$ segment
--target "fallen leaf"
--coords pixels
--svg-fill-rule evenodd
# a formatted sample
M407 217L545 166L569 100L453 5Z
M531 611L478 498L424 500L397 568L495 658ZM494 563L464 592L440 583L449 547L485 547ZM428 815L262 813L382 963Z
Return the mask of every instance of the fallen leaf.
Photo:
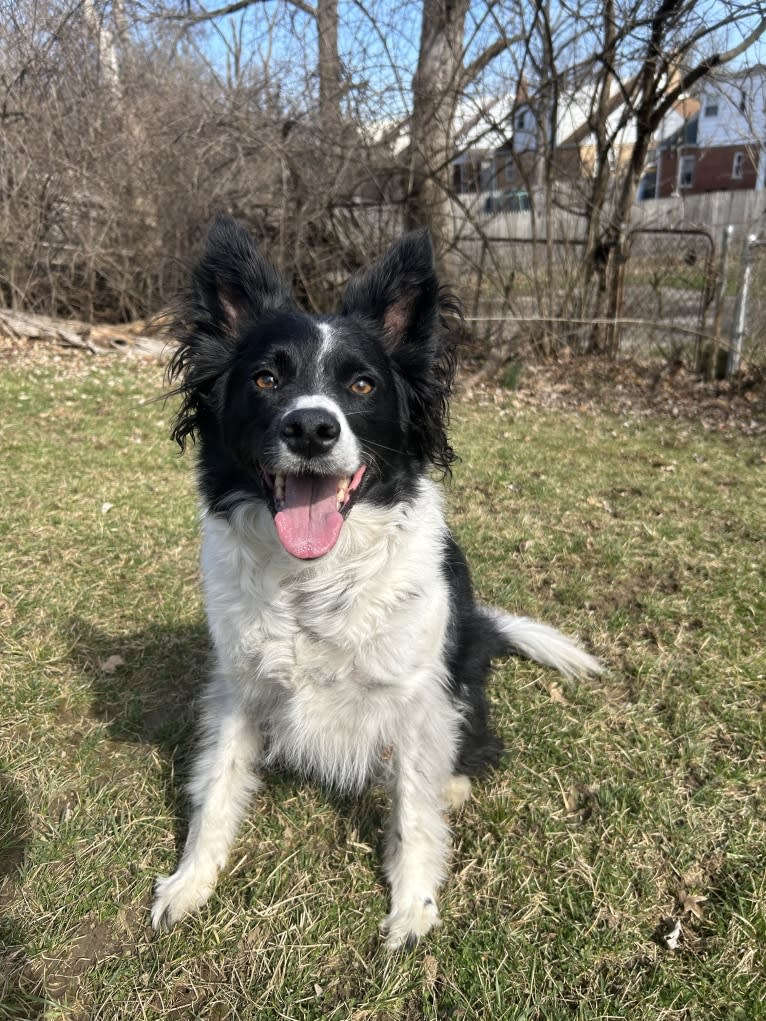
M702 905L709 899L705 896L692 894L686 891L685 887L681 887L678 892L678 905L682 915L688 913L701 920L704 916L704 912Z
M126 664L123 657L117 654L109 656L106 660L99 661L99 667L102 673L112 674L115 673L118 668Z
M579 822L586 822L592 817L594 810L598 804L598 788L579 783L572 786L563 795L564 804L567 812L572 815L579 815Z
M548 690L551 701L558 704L565 705L569 704L563 693L562 686L556 683L552 683L549 687Z
M426 954L423 960L424 981L427 988L431 990L435 987L438 974L438 961L434 956Z

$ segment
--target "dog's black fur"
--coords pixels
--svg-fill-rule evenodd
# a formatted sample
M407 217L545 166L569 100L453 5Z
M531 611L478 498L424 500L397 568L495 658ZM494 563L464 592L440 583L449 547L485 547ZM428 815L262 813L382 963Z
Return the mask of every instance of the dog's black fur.
M270 496L252 452L258 448L256 437L268 429L251 391L251 375L271 348L294 364L309 360L316 342L312 318L297 310L285 281L259 251L249 234L237 222L222 216L214 223L174 324L182 339L172 359L168 378L181 384L173 391L183 397L171 434L183 450L190 436L199 443L198 471L203 501L215 512L230 514L243 499L270 500ZM411 500L418 480L431 466L447 475L456 457L447 437L448 409L457 358L447 318L461 315L458 300L439 286L434 269L430 239L424 230L404 236L371 271L352 279L343 298L339 317L332 320L349 367L340 376L372 368L383 385L353 426L369 465L356 499L384 505ZM462 739L456 769L471 776L499 763L504 744L491 730L484 688L493 659L513 651L494 623L477 610L468 565L452 535L445 542L443 571L451 592L451 617L448 659L451 691L463 707ZM353 401L346 401L354 415Z
M392 909L383 923L389 948L407 945L439 922L436 894L445 875L450 838L444 811L468 796L468 778L498 763L503 749L489 722L485 685L493 657L513 651L572 675L598 670L596 662L551 627L477 604L464 556L447 528L433 472L447 474L455 457L447 437L447 411L456 360L444 318L457 310L454 300L439 290L429 237L421 231L399 239L376 265L350 282L337 315L311 316L296 308L285 282L262 255L247 230L223 217L213 227L175 321L180 341L169 371L181 404L172 431L179 445L197 440L203 538L202 577L216 661L201 721L202 739L189 787L193 810L186 847L176 873L158 881L152 915L154 927L171 924L206 901L225 862L261 765L280 760L349 790L377 777L388 785L393 799L384 862L392 893Z

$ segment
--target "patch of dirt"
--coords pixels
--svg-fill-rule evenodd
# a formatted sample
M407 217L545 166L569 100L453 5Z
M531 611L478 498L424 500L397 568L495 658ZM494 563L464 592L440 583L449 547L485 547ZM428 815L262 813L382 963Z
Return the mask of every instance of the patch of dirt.
M134 938L125 938L115 932L115 923L84 918L74 929L67 947L57 954L46 954L27 961L23 969L25 982L43 989L49 997L60 1000L74 994L80 985L82 978L97 964L133 950L135 943Z
M517 390L508 390L493 382L473 382L470 365L464 375L462 388L459 381L458 392L467 398L476 392L504 402L511 396L518 407L585 412L606 412L627 418L665 418L697 422L708 431L737 432L752 436L766 434L766 374L753 372L743 375L736 380L707 382L681 366L646 365L628 360L611 361L601 357L583 357L552 364L524 364Z

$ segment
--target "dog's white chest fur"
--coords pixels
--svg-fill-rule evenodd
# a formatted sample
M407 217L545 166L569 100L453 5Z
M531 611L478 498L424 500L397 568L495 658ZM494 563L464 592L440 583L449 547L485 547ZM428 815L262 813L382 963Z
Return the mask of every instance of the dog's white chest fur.
M296 562L279 545L267 510L236 510L230 522L211 515L203 520L203 579L208 615L222 675L236 686L232 694L248 705L268 740L269 755L345 787L357 787L375 771L388 747L426 715L456 715L443 684L444 645L449 611L447 586L440 570L444 525L438 489L424 481L414 503L384 510L363 504L353 509L333 554L315 562Z

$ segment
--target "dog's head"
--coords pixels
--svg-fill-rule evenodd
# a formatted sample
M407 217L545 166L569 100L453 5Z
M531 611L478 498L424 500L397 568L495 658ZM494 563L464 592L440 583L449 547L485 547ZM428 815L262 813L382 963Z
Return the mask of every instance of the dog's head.
M454 361L442 320L444 311L455 311L455 303L439 292L430 241L426 232L410 233L394 244L375 266L350 281L338 314L320 317L303 313L294 304L286 283L261 253L247 229L223 216L213 225L177 317L181 339L168 373L182 399L172 433L183 449L188 437L199 440L201 492L212 510L223 511L241 499L263 499L270 506L280 541L289 553L304 560L323 556L335 546L345 518L358 500L386 504L409 497L420 474L431 465L448 471L453 455L446 436L446 404L452 381Z

